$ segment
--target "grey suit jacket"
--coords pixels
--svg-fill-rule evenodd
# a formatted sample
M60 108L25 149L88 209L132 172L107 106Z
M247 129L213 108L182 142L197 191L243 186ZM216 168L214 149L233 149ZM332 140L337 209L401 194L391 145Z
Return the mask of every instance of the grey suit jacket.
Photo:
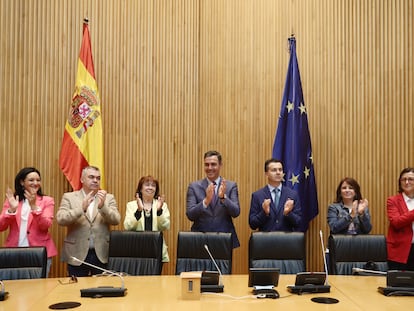
M101 209L95 208L94 214L90 218L89 214L84 212L82 206L82 202L84 198L84 192L80 191L69 192L64 194L58 211L56 217L58 225L67 226L67 235L64 241L61 260L73 265L78 266L81 264L70 257L73 256L81 260L85 259L91 244L90 240L93 238L93 243L97 256L102 263L107 263L108 257L110 231L109 226L119 224L121 217L117 207L116 201L113 195L108 193L105 200L104 204Z

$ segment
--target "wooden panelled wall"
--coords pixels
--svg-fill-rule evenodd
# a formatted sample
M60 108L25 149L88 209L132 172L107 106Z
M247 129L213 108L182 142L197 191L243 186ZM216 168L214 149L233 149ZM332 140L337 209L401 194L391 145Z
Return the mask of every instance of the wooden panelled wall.
M69 0L2 0L0 4L0 97L1 103L0 192L13 185L14 177L22 166L35 166L41 171L44 191L55 198L57 211L62 194L71 189L57 165L64 126L73 92L84 17L89 17L95 70L102 103L107 190L115 194L123 217L127 201L132 200L138 179L146 173L158 177L171 212L171 230L165 234L172 262L164 266L163 274L174 274L177 232L189 229L191 224L185 217L186 191L189 182L203 177L202 153L210 149L218 149L224 157L223 177L238 182L242 213L234 222L242 244L234 253L233 273L246 273L249 235L248 216L251 193L266 183L262 165L271 154L288 64L287 39L293 32L297 40L297 52L313 147L320 211L307 232L307 265L309 270L321 271L323 267L318 237L320 228L328 236L326 217L327 206L334 198L338 181L345 176L352 176L360 182L363 195L368 198L374 227L372 233L385 234L387 229L385 210L386 197L397 192L397 176L402 168L414 165L413 114L413 4L411 0L311 0L307 1L291 0ZM66 230L54 224L51 231L60 251ZM52 276L65 276L65 267L56 256L53 262ZM7 232L2 232L0 242L4 242ZM113 229L123 229L122 223Z

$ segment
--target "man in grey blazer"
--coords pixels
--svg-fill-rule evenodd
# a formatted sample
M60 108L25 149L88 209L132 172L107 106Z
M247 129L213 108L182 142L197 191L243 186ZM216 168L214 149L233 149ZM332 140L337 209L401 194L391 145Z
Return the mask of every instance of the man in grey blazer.
M235 182L226 180L220 176L220 170L222 166L222 157L220 153L216 151L207 151L204 156L204 170L206 174L206 178L190 183L187 192L187 203L186 214L189 220L194 222L191 228L192 231L207 232L225 232L232 233L233 247L239 247L240 245L235 229L232 218L238 217L240 213L240 209L237 184Z
M75 276L85 276L102 273L102 271L81 263L72 257L100 267L105 268L108 260L109 241L110 231L109 226L119 224L121 216L118 210L116 201L113 195L108 193L104 190L100 189L100 172L98 168L93 166L88 166L83 169L81 177L82 188L78 191L69 192L64 194L58 211L56 217L58 225L67 226L67 235L64 241L61 260L68 263L68 274Z

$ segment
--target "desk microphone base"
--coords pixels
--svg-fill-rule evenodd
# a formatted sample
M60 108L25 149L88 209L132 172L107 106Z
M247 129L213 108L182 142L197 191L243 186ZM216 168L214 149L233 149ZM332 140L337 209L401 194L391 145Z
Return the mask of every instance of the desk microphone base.
M314 293L329 293L330 291L330 285L292 285L287 287L288 291L294 294Z
M3 292L5 291L1 292L0 293L0 301L3 301L7 299L9 293L7 292Z
M222 293L224 290L224 286L222 285L204 285L202 284L200 289L202 293L203 292L209 292Z
M81 289L80 291L81 293L81 297L102 298L100 297L120 297L125 296L127 290L126 288L114 287L95 287L93 288Z

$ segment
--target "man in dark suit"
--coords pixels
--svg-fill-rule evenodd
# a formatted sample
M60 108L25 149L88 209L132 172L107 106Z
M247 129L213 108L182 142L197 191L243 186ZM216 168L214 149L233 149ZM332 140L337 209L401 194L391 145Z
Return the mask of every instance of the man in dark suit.
M282 182L284 176L283 169L283 165L281 161L273 158L265 161L265 174L268 180L268 185L252 193L249 217L249 224L252 230L267 231L298 231L300 227L301 217L302 217L300 200L297 192L283 185Z
M240 213L240 209L237 184L235 182L226 180L220 176L220 170L222 166L222 157L220 153L216 151L207 151L204 156L204 170L206 174L206 178L193 182L188 186L187 195L187 203L186 214L189 220L194 222L191 228L192 231L207 232L225 232L232 233L233 247L239 247L240 245L235 229L232 218L238 217Z
M102 273L102 271L81 263L72 257L100 267L105 268L108 260L110 225L117 225L120 221L120 214L118 210L116 201L113 195L100 188L100 172L98 168L93 166L83 168L81 177L82 189L64 194L56 217L58 225L67 227L67 233L62 250L62 260L68 263L68 274L76 276L85 276Z

